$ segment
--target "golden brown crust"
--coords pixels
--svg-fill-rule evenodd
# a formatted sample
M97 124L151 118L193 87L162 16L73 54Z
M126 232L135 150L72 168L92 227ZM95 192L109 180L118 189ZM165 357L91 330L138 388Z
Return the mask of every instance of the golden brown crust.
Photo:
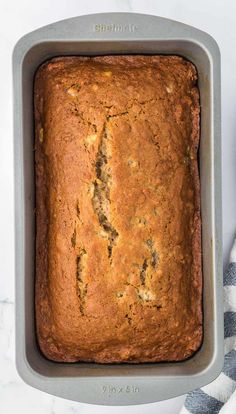
M47 358L57 361L135 362L176 361L186 359L198 349L202 340L202 301L200 195L197 156L199 133L199 93L196 85L197 75L194 66L183 58L174 56L105 56L101 57L66 57L53 59L40 67L35 78L36 190L36 322L39 346Z

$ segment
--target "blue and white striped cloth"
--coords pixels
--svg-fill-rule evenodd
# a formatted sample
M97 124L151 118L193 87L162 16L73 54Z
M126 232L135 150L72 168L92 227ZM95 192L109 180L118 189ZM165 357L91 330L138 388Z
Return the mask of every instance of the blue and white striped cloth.
M214 414L218 413L223 414L236 414L236 239L231 252L229 267L224 275L224 337L225 357L223 370L216 380L204 387L188 393L183 407L180 414Z

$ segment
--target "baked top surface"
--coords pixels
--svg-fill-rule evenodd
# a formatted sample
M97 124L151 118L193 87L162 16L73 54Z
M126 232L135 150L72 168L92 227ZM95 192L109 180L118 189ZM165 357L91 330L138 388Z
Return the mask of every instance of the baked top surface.
M200 196L197 157L199 137L199 93L196 85L197 75L194 66L183 58L174 56L105 56L92 58L80 57L67 57L52 59L38 69L35 82L36 235L36 322L38 341L42 352L50 359L58 361L135 362L174 361L186 359L199 348L202 340L202 304Z

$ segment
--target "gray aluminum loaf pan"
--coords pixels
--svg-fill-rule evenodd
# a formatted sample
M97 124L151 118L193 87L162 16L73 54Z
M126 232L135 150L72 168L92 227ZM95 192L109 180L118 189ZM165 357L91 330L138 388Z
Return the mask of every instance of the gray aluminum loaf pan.
M14 86L14 132L15 166L16 282L16 361L19 374L31 386L58 396L82 402L107 405L127 405L147 403L169 398L182 394L211 382L220 373L223 363L223 331L222 276L221 170L220 109L220 56L217 44L209 35L192 27L173 21L155 16L126 13L105 13L72 18L44 27L24 36L16 45L13 56ZM35 236L34 213L35 206L34 187L33 83L35 71L42 62L54 56L69 55L86 55L131 54L175 54L184 56L195 64L198 70L201 101L201 132L200 159L203 269L204 287L203 291L204 337L201 349L192 357L186 361L173 363L131 364L60 363L49 361L41 353L36 342L34 308Z

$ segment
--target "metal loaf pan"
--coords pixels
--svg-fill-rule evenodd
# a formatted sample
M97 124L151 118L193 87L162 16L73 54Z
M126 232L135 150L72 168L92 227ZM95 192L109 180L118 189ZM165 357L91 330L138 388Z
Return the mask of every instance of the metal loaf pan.
M189 26L163 18L147 15L124 13L109 13L76 17L47 26L26 35L16 45L13 56L14 96L15 186L16 262L16 361L19 374L29 385L58 396L82 402L109 405L127 405L153 402L182 394L211 382L219 373L223 364L223 337L221 215L221 164L220 115L220 56L217 44L209 35ZM101 365L90 363L80 363L68 364L48 361L40 352L36 343L34 308L34 258L35 254L34 199L34 142L33 119L33 81L35 71L42 62L54 56L67 55L131 54L175 54L184 56L195 64L198 70L201 101L201 129L200 162L202 227L204 292L203 297L204 325L204 339L202 347L191 359L181 362L173 363Z

